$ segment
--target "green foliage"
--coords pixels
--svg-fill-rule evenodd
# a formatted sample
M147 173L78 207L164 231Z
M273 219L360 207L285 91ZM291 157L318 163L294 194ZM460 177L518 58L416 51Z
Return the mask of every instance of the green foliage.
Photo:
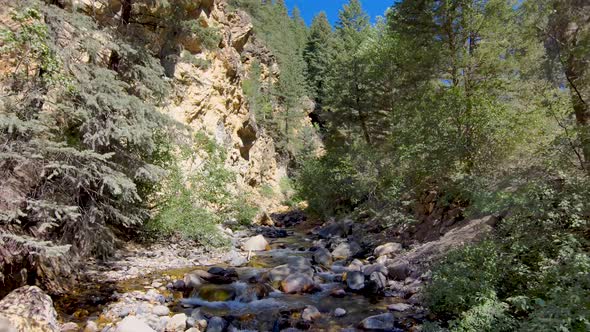
M306 77L306 63L303 57L308 31L296 7L290 17L284 2L276 1L261 2L257 0L234 0L229 2L232 7L244 9L253 17L255 32L264 42L276 58L280 69L280 74L277 81L273 83L273 78L269 76L269 82L260 82L260 63L253 63L248 78L243 84L248 100L251 111L255 114L258 124L267 129L267 133L273 137L277 149L280 154L289 158L298 155L299 133L306 115L302 111L301 103L307 92Z
M170 173L164 180L162 187L156 198L157 212L153 219L148 221L146 225L147 236L158 238L166 238L176 235L195 241L204 246L212 248L225 246L229 244L229 239L222 234L218 225L233 219L240 225L249 225L258 213L258 208L243 199L241 193L236 193L231 190L231 186L235 181L236 176L225 167L226 154L223 148L204 133L200 132L195 135L190 145L182 146L177 158L171 162ZM193 164L188 176L183 172L189 164Z
M266 198L270 198L274 197L275 193L273 187L267 184L265 184L260 188L260 192L262 196Z
M107 256L116 247L113 229L128 230L137 228L149 217L147 199L164 173L162 168L168 158L167 135L173 132L172 122L158 112L155 107L166 93L167 85L161 78L163 71L153 56L126 43L123 38L115 43L104 44L97 36L101 28L84 15L66 12L54 6L48 6L36 1L24 2L13 16L18 25L14 32L5 33L7 42L3 44L2 59L16 63L14 72L2 77L2 84L9 87L8 96L2 103L1 153L4 157L0 165L1 172L20 185L17 189L24 194L11 197L15 203L0 213L4 222L40 227L42 236L70 245L81 255L93 254L99 256ZM114 71L100 65L96 53L100 44L103 48L125 56ZM67 42L57 40L62 37L64 23L72 27ZM89 61L83 63L76 60L81 53L88 54ZM29 170L24 174L31 179L23 182L18 174L19 170Z
M500 319L506 324L506 330L531 331L535 330L548 331L562 330L579 331L587 329L590 316L588 297L590 293L590 256L587 251L588 239L588 199L587 180L568 178L558 186L542 181L523 189L515 195L528 197L528 200L514 200L513 215L501 223L494 238L479 244L468 246L451 253L435 270L432 281L426 291L429 308L440 317L450 318L452 330L465 330L465 327ZM505 326L495 321L491 326ZM481 307L482 303L488 303L487 307Z

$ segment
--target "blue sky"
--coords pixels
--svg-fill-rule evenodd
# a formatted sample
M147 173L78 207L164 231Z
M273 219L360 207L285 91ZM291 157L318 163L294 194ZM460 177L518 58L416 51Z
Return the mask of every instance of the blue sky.
M348 3L348 0L286 0L287 5L291 10L295 5L300 9L303 17L307 23L309 25L316 14L322 11L325 11L329 20L333 23L337 20L338 12L344 4ZM396 0L361 0L364 9L371 17L374 23L376 16L383 16L386 9L392 5Z

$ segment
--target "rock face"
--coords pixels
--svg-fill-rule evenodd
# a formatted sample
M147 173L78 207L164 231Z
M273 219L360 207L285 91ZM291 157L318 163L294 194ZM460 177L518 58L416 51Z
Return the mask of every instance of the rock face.
M57 321L57 314L54 308L51 298L39 288L35 286L24 286L13 291L3 298L0 302L0 328L4 325L9 326L4 331L48 332L56 332L60 331L60 327Z
M195 36L187 35L180 38L183 50L178 61L172 64L173 80L174 86L172 100L162 111L180 122L188 125L195 131L201 131L206 133L227 150L226 167L237 173L238 186L249 191L265 210L269 210L280 202L260 196L257 189L266 184L280 192L279 185L280 179L286 175L286 165L279 162L275 152L275 142L257 123L254 115L250 111L242 86L243 81L248 78L249 70L254 62L259 63L261 68L261 81L276 81L280 75L275 58L253 33L253 27L250 17L243 11L230 12L225 0L208 0L206 5L201 1L200 10L196 11L194 19L201 22L203 26L214 27L220 36L219 48L209 50L202 48ZM309 103L301 103L305 113L313 112L313 105ZM300 120L304 126L313 126L308 118ZM280 108L272 112L284 112Z

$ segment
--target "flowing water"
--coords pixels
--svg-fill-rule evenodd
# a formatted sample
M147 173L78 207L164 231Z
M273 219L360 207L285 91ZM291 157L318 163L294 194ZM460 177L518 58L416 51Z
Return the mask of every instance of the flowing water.
M333 289L346 288L341 279L342 275L324 267L314 266L314 279L318 284L318 289L312 293L296 294L286 294L280 291L277 283L273 283L268 280L268 271L274 267L286 264L295 264L304 260L311 260L313 239L294 229L289 229L287 238L268 239L271 244L271 250L256 253L244 267L234 267L223 265L217 267L224 269L235 269L237 276L234 281L219 284L209 283L197 289L181 291L171 291L174 299L171 309L172 313L186 313L189 317L194 308L198 308L207 316L220 316L239 329L261 331L277 331L289 327L293 327L315 331L339 331L344 328L357 326L360 321L367 317L387 312L387 305L400 301L395 298L349 292L338 297L332 295ZM115 291L126 292L134 290L145 290L145 285L156 279L181 279L184 273L197 270L208 271L212 266L158 272L143 278L130 280L103 288L101 293L107 293ZM58 307L71 321L98 315L102 306L86 302L84 306L74 301L75 296L59 300ZM305 306L314 306L323 314L311 322L302 319L301 314ZM398 326L411 326L414 322L398 314ZM344 309L347 313L341 317L336 317L333 312L338 308ZM100 293L98 289L87 292ZM83 315L78 314L83 309Z

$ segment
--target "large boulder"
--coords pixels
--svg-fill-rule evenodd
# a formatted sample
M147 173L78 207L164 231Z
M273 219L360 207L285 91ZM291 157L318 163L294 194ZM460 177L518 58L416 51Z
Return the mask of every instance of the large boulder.
M52 332L56 332L60 331L60 327L57 321L57 314L54 308L51 298L39 288L35 286L25 286L14 290L3 298L0 302L0 327L2 331Z
M310 278L313 277L314 272L309 261L302 257L298 257L298 259L294 259L288 264L280 265L275 267L269 271L269 278L271 282L275 282L283 280L290 275L297 274L303 274L309 276Z
M134 316L128 316L118 323L117 327L115 331L118 332L155 332L155 330L150 327L147 323L140 319Z
M398 243L396 243L390 242L379 246L375 248L373 253L375 257L378 257L397 253L401 251L402 249L402 245Z
M282 281L280 285L280 288L283 292L292 294L293 293L305 293L310 292L316 289L313 279L308 275L300 273L289 275L289 276Z
M358 326L366 330L383 331L388 331L394 329L394 315L390 313L385 313L383 314L367 317Z
M247 240L243 243L242 248L245 251L264 251L270 249L269 243L267 241L262 235L258 235L253 237L252 237Z

